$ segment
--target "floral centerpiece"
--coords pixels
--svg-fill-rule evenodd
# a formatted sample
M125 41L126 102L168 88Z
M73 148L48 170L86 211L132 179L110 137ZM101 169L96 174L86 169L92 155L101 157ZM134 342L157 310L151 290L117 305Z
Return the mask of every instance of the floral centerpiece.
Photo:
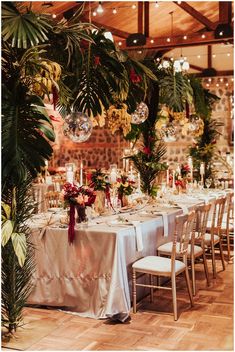
M117 179L117 183L116 187L117 187L118 198L121 202L121 205L122 207L127 205L128 203L128 201L127 196L132 194L134 187L135 182L128 179L128 176L124 175L121 175L121 177Z
M100 214L104 212L105 206L105 198L111 205L110 192L110 183L108 179L108 176L101 171L101 169L97 169L87 176L89 181L90 181L89 186L90 187L95 190L96 197L94 205L95 207L95 211Z
M183 189L181 190L185 190L188 182L189 179L190 181L190 166L187 164L183 165L183 163L180 167L180 168L177 172L176 170L175 179L175 185L178 190Z
M69 206L70 208L70 213L69 224L68 235L69 243L73 243L75 232L74 234L75 218L75 208L77 209L78 217L78 222L81 222L86 220L86 215L85 210L86 206L91 206L95 201L96 196L93 191L89 188L84 186L78 187L75 185L68 182L66 182L63 187L63 191L64 202L65 206Z

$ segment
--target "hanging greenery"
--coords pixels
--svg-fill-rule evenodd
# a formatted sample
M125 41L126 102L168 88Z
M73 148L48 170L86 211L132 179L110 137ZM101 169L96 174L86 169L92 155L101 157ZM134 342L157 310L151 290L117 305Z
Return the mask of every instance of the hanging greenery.
M200 170L200 164L205 162L205 179L213 176L212 163L213 158L216 151L216 142L220 134L219 127L223 126L223 123L213 120L211 116L214 103L220 99L217 96L211 93L206 89L204 89L201 83L201 80L194 77L190 78L191 85L193 89L193 94L195 110L196 114L202 119L204 123L204 127L203 132L196 140L195 144L189 148L189 154L193 159L193 164L195 169ZM199 173L195 176L199 178L200 177Z

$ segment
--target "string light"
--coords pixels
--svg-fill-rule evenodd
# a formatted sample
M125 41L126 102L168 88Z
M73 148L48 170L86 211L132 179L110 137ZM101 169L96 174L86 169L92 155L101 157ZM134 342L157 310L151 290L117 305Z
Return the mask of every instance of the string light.
M152 39L151 38L150 43L154 43L154 40Z
M212 57L215 58L216 56L216 54L213 54Z
M52 14L52 18L56 18L58 16L56 14Z
M223 82L223 78L220 78L220 82Z
M178 3L180 5L182 1L177 1L177 5Z
M168 42L172 41L171 40L169 37L165 40Z
M132 7L132 9L136 9L136 4L133 4Z
M115 7L112 12L114 13L112 14L117 14L117 11Z
M158 8L159 6L159 4L156 0L155 4L155 8Z
M101 2L99 2L99 4L97 8L96 12L100 14L104 12Z
M118 44L120 47L122 44L122 42L119 41Z
M187 36L186 35L182 38L185 40L187 40Z
M230 53L227 53L228 58L230 55Z
M219 35L222 36L223 36L223 31L219 32Z
M205 37L205 34L202 34L201 38L204 39L205 39L206 35Z
M201 57L201 55L197 55L197 58L200 59Z
M96 11L93 11L92 15L95 17L97 15Z

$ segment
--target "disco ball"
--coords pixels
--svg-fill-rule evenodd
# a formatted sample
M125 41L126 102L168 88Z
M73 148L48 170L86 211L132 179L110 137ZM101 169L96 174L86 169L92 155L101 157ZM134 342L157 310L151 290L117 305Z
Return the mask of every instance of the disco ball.
M165 142L172 142L176 141L176 131L174 125L172 123L168 123L166 126L161 129L161 134L162 138L164 141Z
M79 112L71 112L70 114L66 116L64 125L63 126L64 135L76 143L80 143L84 142L88 140L92 132L93 125L91 120L85 113Z
M144 102L140 102L142 103L138 104L137 108L133 114L131 114L131 123L136 124L140 124L144 122L148 117L149 111L148 107Z

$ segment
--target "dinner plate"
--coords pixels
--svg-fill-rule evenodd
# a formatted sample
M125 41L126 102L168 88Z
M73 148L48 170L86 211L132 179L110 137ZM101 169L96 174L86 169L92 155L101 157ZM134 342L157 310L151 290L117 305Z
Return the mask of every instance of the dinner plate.
M50 208L49 207L48 212L58 212L62 210L62 208Z
M133 225L131 222L127 221L122 221L115 219L117 220L112 220L106 223L110 226L124 226Z

